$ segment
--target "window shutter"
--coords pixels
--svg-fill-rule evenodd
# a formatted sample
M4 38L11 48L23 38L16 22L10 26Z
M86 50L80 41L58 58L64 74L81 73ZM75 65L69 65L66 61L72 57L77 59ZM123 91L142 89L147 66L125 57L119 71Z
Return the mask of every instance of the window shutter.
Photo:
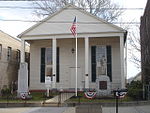
M91 78L92 82L95 82L96 80L96 46L92 46L91 49L91 69L92 67L91 71L92 69L91 74L92 75Z
M111 46L107 46L107 76L109 76L110 80L111 82L112 80L112 61L111 56L112 58L111 50Z
M41 48L41 73L40 80L41 82L45 82L45 48Z
M59 82L59 47L57 47L57 60L56 67L57 65L56 70L56 82Z

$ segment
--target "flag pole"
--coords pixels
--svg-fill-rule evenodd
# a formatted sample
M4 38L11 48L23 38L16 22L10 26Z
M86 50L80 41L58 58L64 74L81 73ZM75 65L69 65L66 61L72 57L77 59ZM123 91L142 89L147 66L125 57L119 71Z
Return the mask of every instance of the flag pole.
M78 73L77 67L78 69L77 65L78 67L77 59L78 61L77 55L78 57L78 52L77 47L78 49L77 38L77 16L76 19L76 36L75 34L76 42L76 55L75 62L75 66L76 72L75 70L76 76L76 82L75 86L76 84L75 90L75 94L77 98L77 85L78 81L77 83L78 76L78 74L77 71Z

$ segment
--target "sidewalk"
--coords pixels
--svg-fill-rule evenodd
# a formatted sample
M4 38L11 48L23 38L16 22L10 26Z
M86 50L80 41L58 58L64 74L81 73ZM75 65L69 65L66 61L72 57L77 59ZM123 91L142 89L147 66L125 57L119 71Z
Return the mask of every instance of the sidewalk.
M32 108L27 107L24 107L22 108L0 108L0 113L22 113Z
M28 107L27 108L25 107L23 108L0 108L0 113L75 113L75 107L30 107L32 108Z
M63 112L64 113L76 113L76 108L74 107L70 107Z
M118 113L150 113L150 105L146 105L142 106L133 106L129 107L131 106L125 107L119 107L118 109ZM116 108L114 107L102 107L102 113L116 113Z

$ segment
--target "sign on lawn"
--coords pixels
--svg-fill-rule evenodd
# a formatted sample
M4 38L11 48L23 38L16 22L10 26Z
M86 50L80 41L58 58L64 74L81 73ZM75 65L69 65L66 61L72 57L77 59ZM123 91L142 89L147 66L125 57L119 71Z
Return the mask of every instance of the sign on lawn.
M46 87L50 87L51 85L51 77L47 76L46 78L45 76L45 83Z

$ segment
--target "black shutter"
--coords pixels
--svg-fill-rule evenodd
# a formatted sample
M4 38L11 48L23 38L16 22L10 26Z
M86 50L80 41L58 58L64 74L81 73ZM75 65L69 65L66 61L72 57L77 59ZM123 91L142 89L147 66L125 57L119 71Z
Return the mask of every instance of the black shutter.
M57 47L57 58L56 62L57 60L56 64L57 68L56 66L56 82L59 82L59 47Z
M96 80L96 46L92 46L91 49L91 69L92 67L91 71L92 69L91 74L92 75L91 78L92 82L95 82Z
M109 76L110 80L111 82L112 80L112 65L111 52L111 46L107 46L107 76Z
M41 48L41 69L40 80L41 82L45 82L45 48Z

